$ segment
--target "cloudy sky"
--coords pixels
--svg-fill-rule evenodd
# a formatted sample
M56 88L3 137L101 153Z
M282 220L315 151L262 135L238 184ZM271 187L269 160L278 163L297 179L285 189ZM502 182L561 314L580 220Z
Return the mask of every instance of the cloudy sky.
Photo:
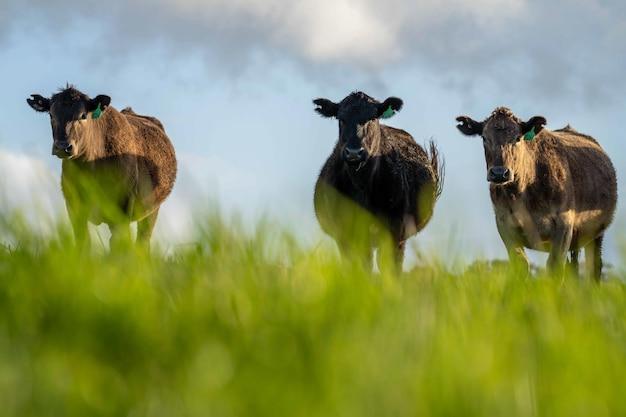
M130 105L138 112L160 117L177 149L180 173L174 195L165 205L157 229L158 240L171 247L188 240L191 208L217 200L227 212L237 211L250 221L265 214L297 229L303 238L313 242L320 237L312 208L312 190L318 171L336 141L337 123L315 116L310 99L320 96L338 100L353 90L362 90L381 100L393 94L404 99L406 107L388 123L411 132L419 143L433 138L444 153L447 165L446 187L432 222L413 244L426 251L504 257L489 201L481 142L459 135L453 118L462 113L482 120L495 106L506 105L523 118L543 114L553 130L569 123L579 130L596 136L611 156L620 175L626 170L624 121L626 108L626 4L620 0L423 0L418 2L406 0L184 0L84 1L3 0L0 4L0 65L3 86L0 96L0 176L6 206L34 206L52 213L64 213L58 185L60 162L50 155L51 133L47 116L34 113L24 101L31 92L48 95L69 81L90 95L110 94L117 109ZM622 200L606 250L613 261L626 227L625 205Z

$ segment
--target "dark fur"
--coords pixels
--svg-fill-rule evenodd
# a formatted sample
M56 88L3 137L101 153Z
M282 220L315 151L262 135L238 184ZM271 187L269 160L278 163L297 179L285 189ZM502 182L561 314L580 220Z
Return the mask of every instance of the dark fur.
M148 245L158 214L159 207L171 192L176 178L177 166L174 149L159 120L149 116L138 115L128 108L119 112L108 104L111 100L104 95L92 100L84 94L69 86L47 100L35 95L29 103L36 111L50 111L53 122L53 153L58 155L58 144L73 145L73 154L63 155L61 184L68 212L77 242L80 246L89 247L87 222L108 224L112 232L111 247L129 238L129 222L138 221L138 240ZM96 120L89 117L99 102L104 110L100 118Z
M551 252L548 265L553 271L562 269L567 251L571 251L571 266L578 266L578 249L584 247L589 274L600 280L602 264L600 251L604 232L612 221L617 201L617 184L615 170L609 158L594 138L577 132L569 126L555 131L544 130L545 119L538 116L524 123L507 109L499 108L484 122L476 122L464 116L459 117L459 130L466 134L483 136L488 169L495 164L504 164L514 172L514 179L506 184L490 184L490 192L496 215L498 229L513 262L528 266L523 247ZM539 123L539 134L531 141L519 140L520 136ZM499 133L500 126L509 127L511 133Z
M377 111L362 108L364 102L379 104L374 100L362 93L353 93L337 106L339 117L349 118L351 114L373 116L366 135L362 141L369 154L367 161L360 168L349 164L342 159L342 150L351 139L342 139L344 132L340 132L340 138L322 169L315 187L314 202L317 218L323 230L335 239L343 253L361 251L357 255L371 263L372 249L379 248L379 267L384 240L391 237L393 268L400 268L402 263L405 241L424 228L432 216L435 202L441 193L443 181L443 167L436 146L431 142L429 155L406 131L379 124ZM394 107L398 109L401 105L401 101ZM334 108L332 102L327 108ZM382 109L389 105L386 101Z

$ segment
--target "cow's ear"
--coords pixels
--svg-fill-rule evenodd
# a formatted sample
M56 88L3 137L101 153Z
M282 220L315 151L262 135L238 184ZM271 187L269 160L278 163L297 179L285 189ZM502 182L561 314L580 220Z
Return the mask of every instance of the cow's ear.
M327 99L322 98L319 98L312 101L316 106L315 111L324 117L328 117L328 118L337 116L338 108L337 104Z
M92 119L98 119L110 104L111 100L110 96L104 95L99 95L88 102L87 107L87 111L92 114Z
M399 98L395 97L389 97L382 103L378 104L378 112L377 117L385 119L392 117L396 112L400 111L403 105L403 101Z
M94 111L99 106L102 111L103 111L109 106L112 98L106 95L98 95L98 96L90 100L88 106L87 110L90 111Z
M482 135L484 124L483 122L478 122L474 120L467 116L460 116L455 119L458 123L456 127L464 134L469 136L478 135Z
M539 134L544 127L547 123L546 117L541 116L534 116L527 121L520 124L520 128L522 135L529 136L532 134L532 136ZM526 140L531 140L532 138L528 139Z
M30 96L32 97L26 100L30 107L39 112L48 112L50 109L50 99L40 96L42 95L34 94Z

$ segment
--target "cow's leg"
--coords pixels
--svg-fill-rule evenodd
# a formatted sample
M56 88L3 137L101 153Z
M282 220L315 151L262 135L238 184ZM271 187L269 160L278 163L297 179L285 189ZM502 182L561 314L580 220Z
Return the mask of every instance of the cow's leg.
M80 189L81 177L79 172L75 173L76 177L67 174L67 170L71 169L72 165L63 162L63 170L61 178L62 190L68 215L72 228L75 244L79 251L84 253L88 253L90 249L90 240L88 226L88 222L90 210L86 207L87 205L81 197Z
M519 239L506 227L496 219L496 222L498 227L498 231L506 248L510 264L511 267L516 274L523 275L530 275L530 265L523 246L519 241Z
M381 272L388 270L394 274L400 274L402 271L406 240L397 241L381 244L378 249L378 265Z
M573 233L573 225L569 222L561 220L557 220L556 230L555 231L547 264L548 270L553 274L559 277L563 276L566 256L571 244Z
M372 246L363 242L355 242L348 239L338 239L337 242L340 252L343 258L352 261L360 261L365 269L371 271L373 264L372 260L373 251Z
M396 244L394 257L394 261L397 273L401 273L402 271L405 252L406 240L402 240Z
M505 242L505 246L506 246L510 264L515 273L522 275L530 275L530 264L527 257L523 246L517 244Z
M530 265L523 246L520 242L520 237L516 231L516 230L508 226L506 216L501 216L496 213L496 223L498 232L506 248L511 268L517 274L526 276L530 274Z
M570 250L570 262L569 264L572 271L575 275L578 275L579 269L579 250L577 249L574 249Z
M109 228L111 233L111 237L109 243L111 253L120 253L129 247L131 239L130 228L130 224L126 222L116 223L118 222L109 224Z
M90 249L90 239L88 225L88 215L84 211L77 208L70 208L68 205L68 214L72 227L75 243L79 251L83 253L88 253Z
M595 239L591 242L585 246L585 268L589 277L593 277L598 283L601 279L602 267L603 267L602 263L601 252L603 239L603 235L601 235Z
M159 207L149 215L143 219L137 222L137 243L143 246L146 250L150 251L150 243L151 237L158 217Z

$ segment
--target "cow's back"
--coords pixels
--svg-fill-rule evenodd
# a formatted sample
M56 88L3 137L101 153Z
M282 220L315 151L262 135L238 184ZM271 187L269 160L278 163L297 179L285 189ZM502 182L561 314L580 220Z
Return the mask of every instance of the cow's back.
M567 164L575 198L575 208L577 212L597 210L609 211L611 216L615 208L617 197L617 183L616 172L610 159L599 144L594 138L580 133L568 127L557 131L551 132L555 141L555 151Z
M132 109L128 108L121 111L134 130L134 140L136 145L141 151L138 160L139 172L150 179L152 189L149 197L151 204L161 204L171 192L173 188L177 172L177 164L174 149L160 121L156 118L136 114Z
M389 168L393 170L398 175L408 174L411 181L415 181L416 185L434 182L436 174L433 169L429 156L423 147L419 145L409 133L403 130L384 125L381 125L381 130L383 134L383 140L388 141L390 146L384 156L389 159Z
M391 171L391 175L394 180L391 186L393 194L405 200L401 205L406 213L418 213L414 219L416 231L421 230L428 222L432 216L435 202L438 196L440 185L439 173L433 163L433 157L439 165L438 154L429 155L425 149L417 143L411 135L406 131L388 126L380 125L385 139L391 146L387 153L387 169Z
M533 219L537 237L526 235L530 247L543 250L538 243L538 239L546 241L553 235L556 219L564 216L573 226L573 236L572 247L580 247L601 234L611 223L616 206L617 196L616 174L610 159L595 139L568 128L555 131L543 130L533 142L524 144L532 151L527 155L535 166L531 182L524 188L523 199L527 211ZM510 189L491 186L491 195L496 211L496 218L500 227L517 227L523 216L508 224L506 220L514 207L516 198L507 197Z

